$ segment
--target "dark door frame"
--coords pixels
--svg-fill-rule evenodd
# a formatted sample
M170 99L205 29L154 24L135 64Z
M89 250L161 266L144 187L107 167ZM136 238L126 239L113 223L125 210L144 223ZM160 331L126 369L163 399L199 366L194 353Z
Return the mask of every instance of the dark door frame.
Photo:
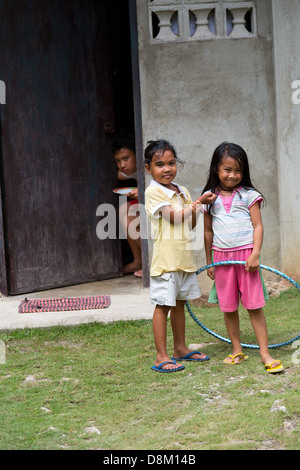
M2 124L4 112L4 108L5 104L0 104L0 293L5 296L9 295L8 294L7 270L6 255L5 244L4 219L3 213L4 209L3 202L3 194L2 190L3 186L3 160L2 129Z
M136 0L129 0L130 31L131 37L132 76L133 82L133 96L135 136L136 142L137 170L138 191L140 207L144 208L145 200L145 175L143 153L143 141L142 126L141 105L140 84L139 65L138 42L137 21ZM146 216L145 213L140 216L141 222L141 248L142 256L143 278L143 286L148 287L150 282L148 250L148 243L146 235Z

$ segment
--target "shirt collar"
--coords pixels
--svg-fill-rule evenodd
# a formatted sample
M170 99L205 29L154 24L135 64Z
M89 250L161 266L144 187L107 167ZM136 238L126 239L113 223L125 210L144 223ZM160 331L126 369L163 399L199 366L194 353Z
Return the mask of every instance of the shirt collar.
M243 186L239 186L237 189L233 190L232 194L237 193L235 192L240 192L243 188ZM217 196L218 195L220 195L220 193L218 189L216 191Z
M171 199L174 195L175 194L177 195L176 191L170 189L159 183L155 180L152 179L150 183L151 186L155 186L159 188ZM182 194L185 199L188 200L188 198L185 192L181 186L174 182L171 183L179 189L179 193L178 196Z

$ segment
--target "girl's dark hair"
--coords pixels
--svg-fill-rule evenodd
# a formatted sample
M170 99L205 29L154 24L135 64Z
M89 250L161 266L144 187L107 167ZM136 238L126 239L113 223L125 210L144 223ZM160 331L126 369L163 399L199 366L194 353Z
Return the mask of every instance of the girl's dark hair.
M218 175L218 170L221 163L223 157L231 157L239 163L241 169L242 175L242 179L240 185L247 189L256 189L251 182L249 166L248 159L247 155L244 149L238 145L233 143L224 142L215 149L213 154L209 171L208 176L207 182L203 190L202 194L206 191L211 190L214 194L220 184L220 181ZM264 200L265 200L264 196L260 193Z
M161 156L167 151L171 151L174 155L176 161L183 165L183 162L178 158L176 149L175 148L171 143L165 140L161 139L162 140L152 141L148 141L147 143L148 145L144 153L145 164L149 165L150 166L152 159L155 155L160 156Z
M123 148L125 148L129 149L135 153L136 153L135 142L134 136L131 134L123 132L120 132L114 139L112 142L112 149L113 155L117 152Z

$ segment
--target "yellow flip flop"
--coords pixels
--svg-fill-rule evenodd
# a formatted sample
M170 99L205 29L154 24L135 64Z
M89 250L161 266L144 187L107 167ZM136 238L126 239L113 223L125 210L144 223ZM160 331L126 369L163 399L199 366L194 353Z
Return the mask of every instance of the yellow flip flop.
M265 368L266 368L268 373L277 373L283 371L284 369L280 360L275 360L268 364L265 364ZM271 366L275 363L278 362L279 362L278 366L274 367Z
M233 356L233 355L226 356L232 359L231 361L226 361L226 359L224 359L224 363L228 364L239 365L239 364L242 360L246 360L249 359L249 356L245 356L242 352ZM240 356L240 362L237 363L233 360L237 357Z

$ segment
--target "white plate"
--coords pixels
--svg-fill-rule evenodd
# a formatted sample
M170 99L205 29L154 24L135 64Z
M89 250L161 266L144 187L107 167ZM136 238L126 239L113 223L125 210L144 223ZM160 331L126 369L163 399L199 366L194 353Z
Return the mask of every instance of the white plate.
M118 194L121 195L125 195L131 192L132 189L137 189L132 187L131 187L128 187L124 188L117 188L113 190L113 192Z

